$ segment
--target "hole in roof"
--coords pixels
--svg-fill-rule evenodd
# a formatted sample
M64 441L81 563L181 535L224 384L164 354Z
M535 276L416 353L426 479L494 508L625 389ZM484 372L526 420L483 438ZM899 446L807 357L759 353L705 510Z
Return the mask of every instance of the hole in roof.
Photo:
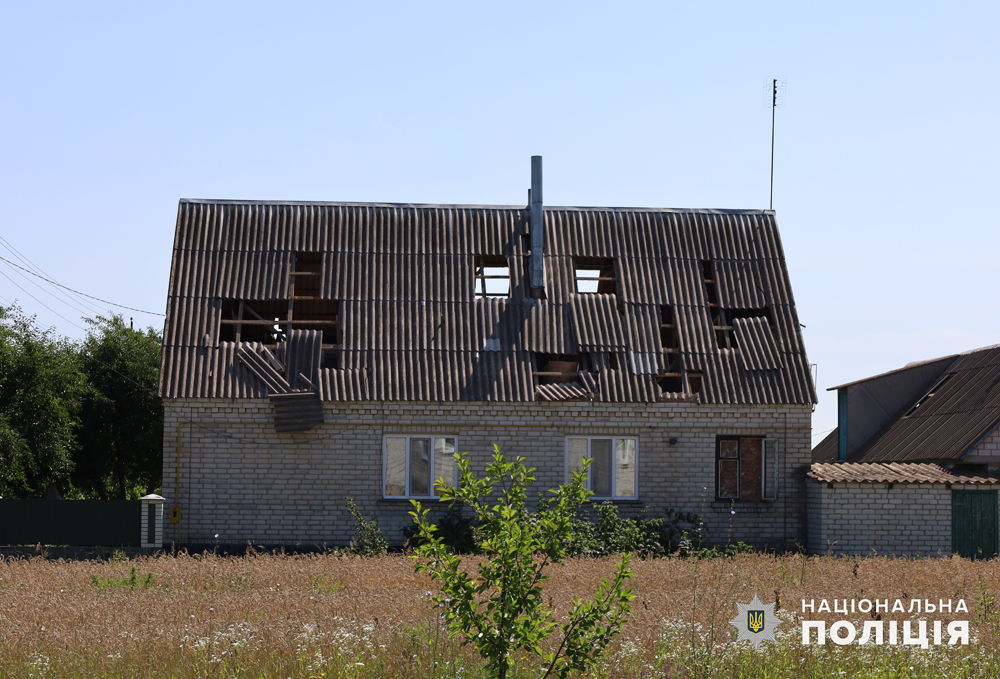
M535 354L535 376L538 380L538 384L550 384L574 382L578 377L580 362L580 356L574 355Z
M475 273L474 294L475 298L506 298L510 296L510 271L508 262L503 256L485 255L478 255L475 259Z
M911 408L905 415L906 418L913 414L938 392L953 376L953 374L948 374L941 379L919 400Z
M589 257L574 257L574 269L576 288L576 293L593 294L616 294L616 282L613 258Z

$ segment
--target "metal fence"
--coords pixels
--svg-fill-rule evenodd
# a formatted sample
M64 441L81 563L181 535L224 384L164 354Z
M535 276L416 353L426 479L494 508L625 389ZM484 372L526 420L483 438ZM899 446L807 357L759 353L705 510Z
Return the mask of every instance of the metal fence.
M139 547L141 543L142 502L138 500L30 500L0 500L0 545L59 545L82 546L126 546Z

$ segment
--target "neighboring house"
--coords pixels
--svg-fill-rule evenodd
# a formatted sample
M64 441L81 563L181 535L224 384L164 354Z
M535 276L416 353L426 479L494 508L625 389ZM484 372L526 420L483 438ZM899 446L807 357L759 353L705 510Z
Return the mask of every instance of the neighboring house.
M614 501L628 515L648 506L653 517L669 509L702 514L714 538L785 549L805 540L805 473L808 468L811 409L816 400L775 219L772 211L542 207L540 158L533 160L530 206L494 206L181 200L179 207L165 328L160 390L165 406L163 493L170 509L163 539L183 543L348 543L354 530L343 499L351 495L365 514L377 516L392 544L402 544L411 498L434 502L434 478L455 479L454 452L467 451L480 474L495 444L537 469L536 492L560 485L587 458L593 458L589 482L596 499Z
M887 553L916 555L957 554L973 557L988 557L998 554L998 494L1000 475L1000 347L989 347L909 365L904 368L832 388L838 390L838 427L814 449L808 485L809 549L814 552Z

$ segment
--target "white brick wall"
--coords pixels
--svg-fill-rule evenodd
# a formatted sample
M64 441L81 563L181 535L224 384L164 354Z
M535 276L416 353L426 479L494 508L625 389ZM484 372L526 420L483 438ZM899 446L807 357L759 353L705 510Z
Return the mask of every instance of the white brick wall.
M344 497L352 495L365 515L376 515L391 543L402 544L401 529L410 522L408 502L381 500L382 436L393 433L451 433L458 437L460 451L470 451L474 471L482 472L496 442L508 456L521 455L537 470L533 495L564 482L564 440L567 435L626 435L638 438L639 504L620 504L623 515L649 505L651 518L668 508L702 514L715 542L742 540L760 546L791 548L805 539L805 472L810 460L810 406L726 406L683 403L631 404L575 403L540 404L484 403L324 403L326 425L306 432L277 433L272 425L273 409L268 400L166 399L165 412L163 495L168 509L175 501L175 478L182 522L165 526L164 540L191 543L222 543L295 543L344 545L353 537L353 523L345 510ZM779 500L735 503L736 515L730 513L730 501L715 501L715 436L737 434L779 438Z
M944 484L893 484L891 488L886 483L839 483L829 484L810 479L807 483L808 551L814 554L835 554L917 556L950 555L952 546L952 489L984 490L998 488L981 484L971 485L953 485L950 489Z

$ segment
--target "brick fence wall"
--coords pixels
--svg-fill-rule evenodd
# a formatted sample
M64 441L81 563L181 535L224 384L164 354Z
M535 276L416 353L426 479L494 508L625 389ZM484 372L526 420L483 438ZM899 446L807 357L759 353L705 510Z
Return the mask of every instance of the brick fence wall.
M638 438L638 503L619 504L624 515L649 505L651 518L668 508L702 514L715 542L743 541L760 546L791 548L805 540L805 473L810 460L810 406L715 406L686 403L630 404L581 403L531 404L493 403L324 403L326 425L306 432L278 433L273 429L273 408L267 400L165 399L164 492L167 508L174 503L176 485L181 513L180 524L165 523L164 540L183 543L347 544L353 534L353 523L345 509L344 496L354 497L364 515L376 515L392 545L403 543L402 528L410 522L408 502L382 499L382 440L388 434L443 434L457 436L459 450L471 452L473 471L482 472L496 442L508 456L521 455L538 471L534 493L556 486L565 480L565 438L570 435L618 435ZM715 501L715 440L720 435L768 436L780 440L778 501Z

